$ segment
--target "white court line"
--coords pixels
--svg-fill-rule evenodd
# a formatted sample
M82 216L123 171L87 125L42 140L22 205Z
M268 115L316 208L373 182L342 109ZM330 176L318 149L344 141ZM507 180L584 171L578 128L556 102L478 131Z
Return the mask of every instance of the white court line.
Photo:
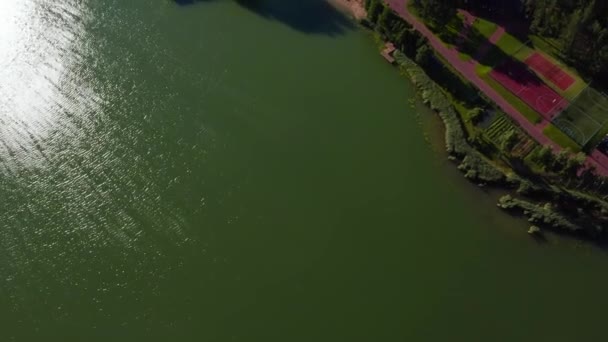
M514 94L518 96L525 91L529 89L527 86L521 86L520 90L519 90Z
M563 98L559 101L556 100L558 99L553 99L552 103L555 103L546 114L550 116L551 116L557 106L558 107L565 99ZM537 103L538 105L538 100L542 98L543 99L547 98L546 97L542 95L539 95L537 98Z

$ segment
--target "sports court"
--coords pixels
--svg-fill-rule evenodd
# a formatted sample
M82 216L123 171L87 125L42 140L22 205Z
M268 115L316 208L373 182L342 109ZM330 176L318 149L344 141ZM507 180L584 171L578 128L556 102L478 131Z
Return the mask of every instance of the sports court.
M566 109L553 120L554 125L556 126L580 145L584 146L600 132L608 122L608 96L590 87L586 87L578 96L567 109Z
M563 92L575 83L575 79L567 73L559 66L555 64L538 52L535 52L526 59L525 62L528 66L561 89Z
M526 68L524 64L510 60L493 69L490 73L490 76L499 83L522 100L547 120L551 121L557 115L568 106L569 102L550 88L540 79Z

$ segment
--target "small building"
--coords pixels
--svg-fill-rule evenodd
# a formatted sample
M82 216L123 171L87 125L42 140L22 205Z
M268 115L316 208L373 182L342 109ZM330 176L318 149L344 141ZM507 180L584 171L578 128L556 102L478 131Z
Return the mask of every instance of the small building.
M389 42L387 43L386 43L384 48L381 53L382 56L391 64L395 64L395 59L393 56L393 54L396 49L393 43Z

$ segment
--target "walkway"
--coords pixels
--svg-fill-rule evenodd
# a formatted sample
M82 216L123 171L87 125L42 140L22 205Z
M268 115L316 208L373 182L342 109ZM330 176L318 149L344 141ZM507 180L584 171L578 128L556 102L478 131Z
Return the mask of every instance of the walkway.
M492 100L506 113L524 129L539 143L543 145L550 146L556 153L563 149L544 135L543 131L550 123L544 120L535 125L529 121L515 108L481 78L476 72L477 61L471 62L467 62L460 59L458 51L453 48L449 48L443 44L437 36L422 22L407 10L407 6L408 0L384 0L390 7L424 36L428 39L430 45L462 75L488 96ZM601 175L608 176L608 164L605 166L590 155L587 160L587 165L593 165ZM501 37L497 34L493 39L497 40Z

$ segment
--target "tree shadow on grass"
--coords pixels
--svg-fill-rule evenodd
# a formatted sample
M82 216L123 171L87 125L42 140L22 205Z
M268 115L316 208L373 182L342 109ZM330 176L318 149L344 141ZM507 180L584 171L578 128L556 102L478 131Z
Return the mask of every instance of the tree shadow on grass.
M471 27L466 38L460 44L456 45L456 49L460 52L470 56L474 59L481 65L491 67L496 72L507 75L518 83L527 87L537 87L545 84L534 72L530 71L527 65L504 51L496 45L489 42L487 38L482 35L475 27Z
M354 23L341 12L327 2L327 0L174 0L175 3L181 6L186 6L198 3L205 3L215 1L235 1L238 5L267 19L280 22L298 31L309 34L320 34L334 36L342 34L355 28Z
M524 41L528 40L529 28L529 22L526 18L522 2L514 1L489 1L481 6L464 5L464 8L468 10L474 15L491 21L502 27L509 33L521 40Z

